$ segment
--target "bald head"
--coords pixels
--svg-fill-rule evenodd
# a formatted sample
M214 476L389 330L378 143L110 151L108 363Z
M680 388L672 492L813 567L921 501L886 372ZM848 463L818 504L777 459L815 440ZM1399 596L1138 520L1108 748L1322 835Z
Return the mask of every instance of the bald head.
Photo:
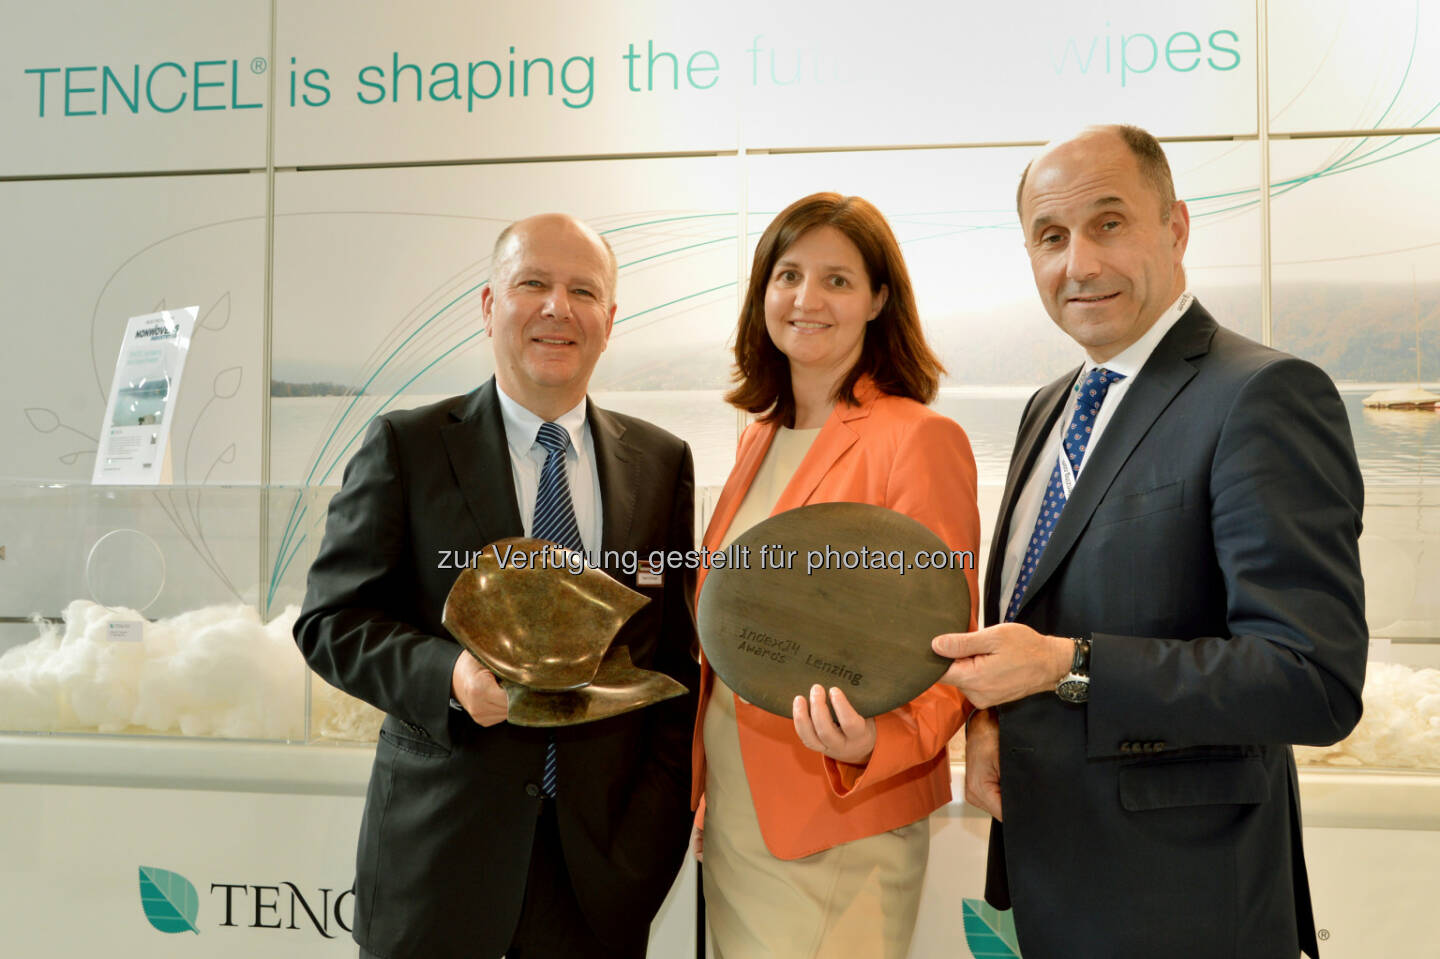
M618 265L614 252L607 240L582 221L567 214L547 213L533 216L515 222L503 229L497 238L492 251L492 273L497 277L513 266L519 252L526 247L542 246L556 239L583 239L596 247L607 266L605 278L605 303L614 306L618 276Z
M480 296L485 328L492 341L496 382L506 395L545 420L554 420L583 401L591 374L608 343L614 320L615 259L608 246L591 228L571 216L547 214L519 221L503 232L495 248L491 278Z
M1030 162L1022 173L1017 189L1016 200L1017 212L1024 227L1024 213L1023 209L1026 187L1032 167L1055 151L1069 145L1090 143L1099 147L1109 142L1120 142L1134 159L1141 176L1154 191L1163 218L1177 200L1170 168L1161 145L1150 133L1134 125L1112 124L1087 127L1074 136L1051 142Z
M1020 194L1021 225L1038 292L1052 319L1098 363L1105 363L1135 343L1184 292L1186 284L1183 260L1188 241L1189 213L1182 200L1162 205L1160 191L1120 129L1097 128L1049 146L1029 166Z

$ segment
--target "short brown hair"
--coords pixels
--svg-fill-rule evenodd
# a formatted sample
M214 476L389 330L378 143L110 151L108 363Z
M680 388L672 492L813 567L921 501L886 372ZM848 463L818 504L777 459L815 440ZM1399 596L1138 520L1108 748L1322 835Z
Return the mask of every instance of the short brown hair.
M1147 131L1137 126L1124 124L1114 124L1088 128L1086 132L1109 131L1120 137L1135 158L1140 173L1151 185L1159 199L1161 220L1168 220L1170 211L1176 201L1176 196L1172 175L1167 158L1159 141ZM1016 193L1016 203L1017 215L1023 219L1021 204L1024 190L1031 164L1027 164L1021 176Z
M771 340L765 324L765 296L772 270L782 254L810 230L823 226L835 227L855 245L865 265L872 293L885 286L889 293L878 315L866 325L860 358L836 388L833 400L856 404L855 385L868 374L883 393L907 397L927 404L934 399L944 369L926 341L915 304L912 285L898 244L884 216L866 199L823 191L795 201L769 224L756 247L745 301L740 314L735 345L735 387L724 397L728 403L761 417L762 422L794 423L795 407L788 361Z

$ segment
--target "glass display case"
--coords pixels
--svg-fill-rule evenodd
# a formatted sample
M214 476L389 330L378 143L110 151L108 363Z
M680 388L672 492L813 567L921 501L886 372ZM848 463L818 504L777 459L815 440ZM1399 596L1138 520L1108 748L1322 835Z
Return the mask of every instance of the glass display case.
M172 736L299 743L319 741L373 741L381 718L377 711L310 675L291 636L307 571L323 531L325 507L334 487L8 485L0 487L0 524L5 530L5 607L0 613L0 730L8 732Z
M0 609L0 733L176 737L299 744L374 741L380 712L326 684L308 670L291 637L308 569L323 534L326 506L336 487L270 486L106 486L13 483L0 487L0 528L4 528L5 608ZM1440 484L1373 485L1368 491L1362 548L1372 640L1364 719L1350 737L1333 747L1297 747L1301 764L1347 768L1440 770L1440 599L1433 590L1440 577ZM717 489L703 486L697 499L697 527L716 497ZM982 487L982 512L992 509L999 488Z

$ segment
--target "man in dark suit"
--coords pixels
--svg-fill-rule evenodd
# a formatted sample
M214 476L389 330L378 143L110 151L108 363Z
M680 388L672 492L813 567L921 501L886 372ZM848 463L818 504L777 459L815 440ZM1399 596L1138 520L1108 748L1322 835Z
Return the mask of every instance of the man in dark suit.
M551 730L508 725L505 696L494 676L447 634L441 622L444 601L457 573L455 560L499 538L532 534L559 512L589 554L693 548L693 470L688 445L644 421L597 409L585 389L614 324L616 264L612 250L592 229L569 217L548 214L511 225L496 243L492 280L481 295L485 326L494 346L496 377L468 395L375 419L334 500L294 636L312 667L327 681L385 710L357 850L355 937L365 954L390 959L465 957L633 957L645 955L649 926L683 860L689 829L689 746L695 706L693 575L671 569L658 576L608 571L651 599L616 636L637 666L663 671L683 683L692 694L609 719Z
M1055 322L1085 350L1087 362L1034 394L1023 414L992 546L985 593L985 630L936 637L935 650L956 660L946 676L982 708L967 728L966 798L993 815L986 899L1013 908L1022 953L1029 959L1120 959L1314 956L1316 938L1302 849L1297 777L1290 744L1329 744L1347 735L1359 718L1367 645L1358 550L1363 489L1345 413L1332 383L1318 368L1221 328L1188 292L1182 263L1190 224L1158 142L1134 127L1105 127L1048 147L1027 169L1017 198L1038 292Z

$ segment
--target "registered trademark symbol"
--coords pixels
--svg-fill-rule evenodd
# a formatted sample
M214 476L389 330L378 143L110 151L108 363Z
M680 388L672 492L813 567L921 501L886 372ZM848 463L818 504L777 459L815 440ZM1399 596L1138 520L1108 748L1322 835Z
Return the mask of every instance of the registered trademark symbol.
M1328 929L1322 929L1324 928L1318 930L1317 934L1319 941L1327 941L1330 937L1330 933Z
M262 57L256 57L251 62L250 67L253 73L257 75L262 74L267 70L268 66L267 60Z

